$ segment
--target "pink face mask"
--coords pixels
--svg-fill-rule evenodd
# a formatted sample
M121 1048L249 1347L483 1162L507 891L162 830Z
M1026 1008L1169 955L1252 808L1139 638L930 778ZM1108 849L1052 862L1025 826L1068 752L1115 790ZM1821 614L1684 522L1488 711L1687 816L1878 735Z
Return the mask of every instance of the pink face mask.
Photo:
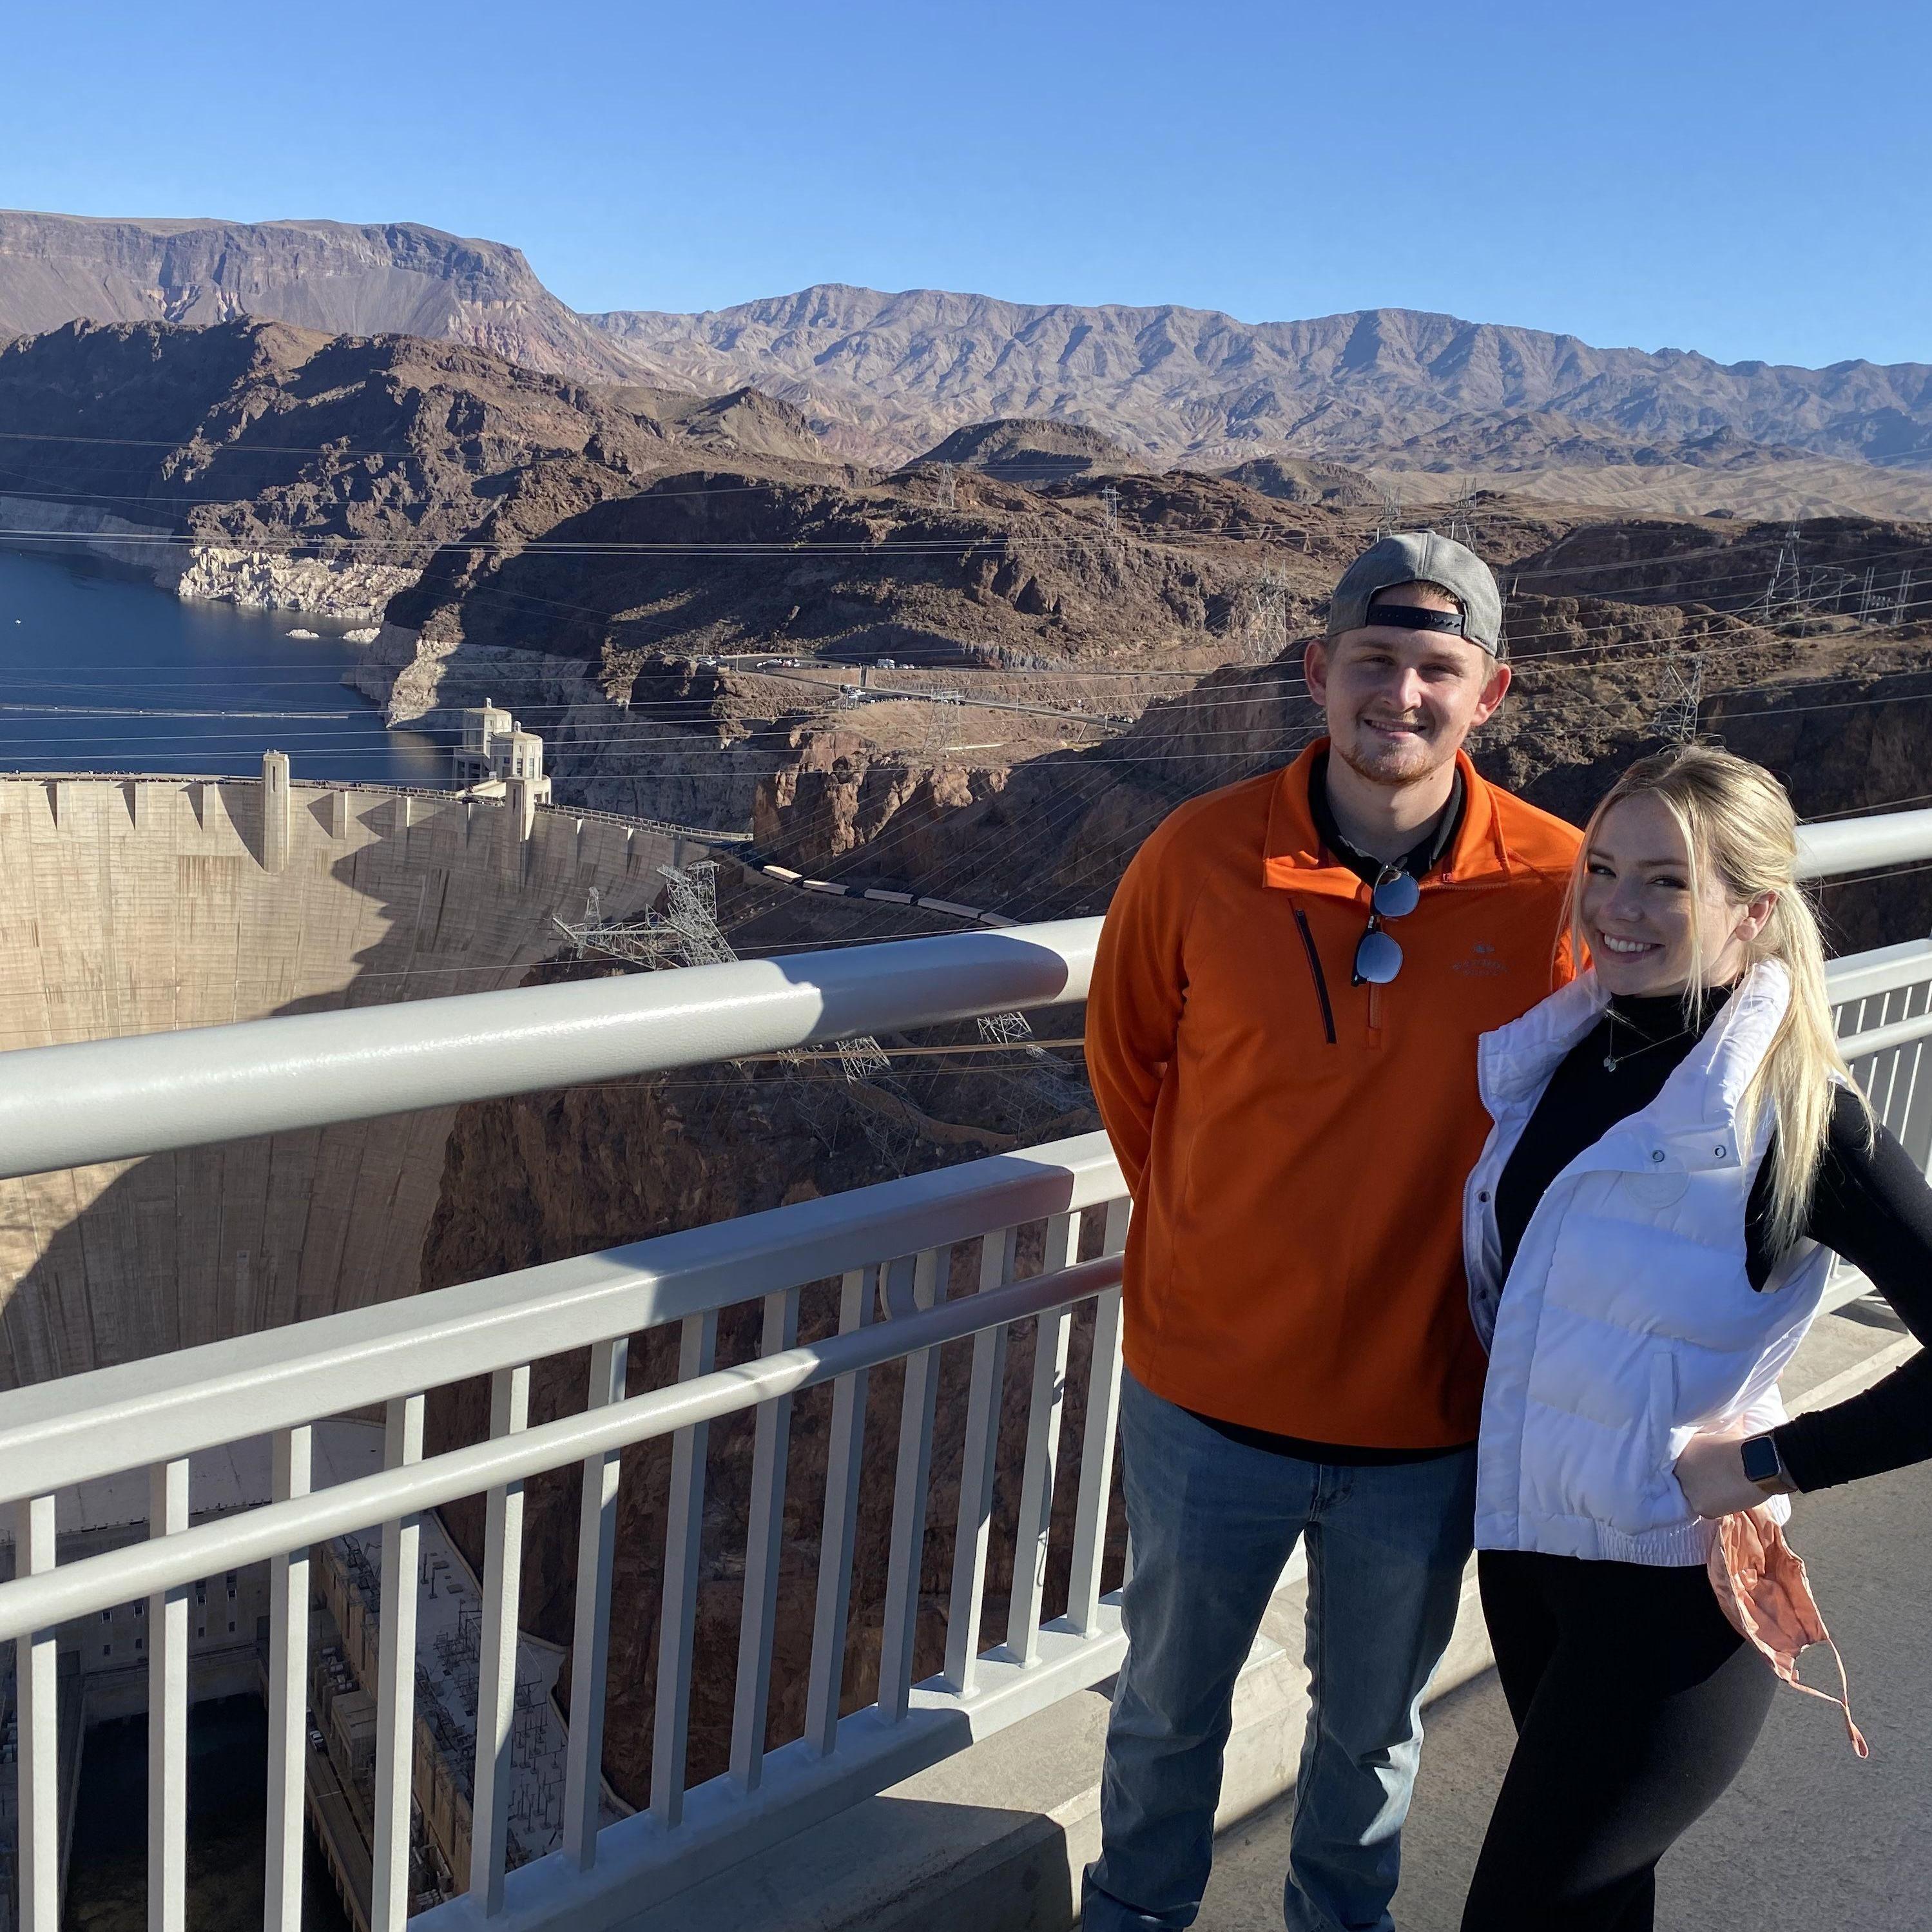
M1766 1510L1752 1510L1720 1519L1708 1567L1718 1603L1732 1624L1766 1657L1779 1677L1797 1690L1835 1704L1841 1709L1853 1749L1861 1760L1869 1756L1869 1746L1849 1712L1849 1688L1842 1657L1831 1638L1810 1588L1804 1565L1784 1538L1781 1527ZM1798 1657L1814 1642L1828 1645L1838 1666L1842 1691L1836 1696L1802 1683L1797 1672Z

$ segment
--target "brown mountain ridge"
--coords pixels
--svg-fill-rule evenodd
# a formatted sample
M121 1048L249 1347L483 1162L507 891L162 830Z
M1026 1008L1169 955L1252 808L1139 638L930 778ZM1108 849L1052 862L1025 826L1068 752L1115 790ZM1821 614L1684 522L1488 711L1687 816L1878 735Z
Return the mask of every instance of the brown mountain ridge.
M478 346L529 368L594 384L631 383L716 395L751 386L796 405L838 454L877 466L905 463L963 427L1018 417L1070 422L1114 440L1145 464L1213 468L1274 454L1418 466L1399 453L1415 438L1435 439L1422 462L1488 475L1505 458L1533 473L1572 465L1562 450L1530 451L1491 419L1562 418L1550 440L1620 442L1666 452L1717 434L1834 463L1932 471L1932 364L1846 361L1818 370L1748 361L1725 365L1692 351L1595 347L1576 337L1394 308L1255 324L1181 305L1024 304L933 289L888 292L831 283L698 315L639 310L579 316L544 288L517 250L411 224L95 219L0 212L0 334L40 332L70 320L212 322L248 314L337 334L405 333ZM1694 456L1652 464L1643 484L1709 497L1727 487ZM1786 478L1792 508L1855 508L1856 475ZM1739 483L1754 508L1772 511L1760 477ZM1896 490L1870 507L1910 514Z

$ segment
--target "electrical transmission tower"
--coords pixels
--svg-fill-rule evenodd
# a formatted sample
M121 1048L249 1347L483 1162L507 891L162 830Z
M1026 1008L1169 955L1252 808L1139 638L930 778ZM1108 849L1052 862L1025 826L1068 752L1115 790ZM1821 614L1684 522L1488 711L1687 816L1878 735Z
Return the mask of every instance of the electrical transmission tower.
M1876 565L1868 566L1860 591L1858 615L1860 625L1873 626L1881 621L1882 604L1877 590Z
M1702 698L1705 660L1701 648L1667 652L1664 658L1664 691L1657 720L1658 734L1670 742L1690 744L1696 737Z
M1473 548L1475 540L1472 520L1474 490L1472 479L1464 478L1451 504L1445 533L1451 540Z
M682 948L684 965L733 963L738 957L718 926L716 861L699 861L686 868L660 866L657 871L667 880L666 909L660 921L676 935Z
M1838 566L1814 565L1802 572L1802 586L1792 602L1792 608L1802 614L1844 611L1849 602L1855 614L1862 609L1864 581Z
M1798 530L1795 522L1789 526L1780 544L1768 584L1756 610L1768 622L1794 613L1804 602L1800 569Z
M1022 1048L1036 1060L1048 1058L1045 1049L1033 1042L1032 1028L1024 1016L1017 1011L980 1016L976 1024L982 1042L992 1047Z
M1277 572L1264 571L1256 583L1256 614L1250 626L1250 656L1257 662L1269 662L1286 650L1288 644L1288 586L1286 580Z
M956 733L959 714L964 702L964 693L956 690L936 690L928 694L928 706L924 747L928 752L945 750Z
M956 508L956 497L954 465L950 462L941 462L937 466L938 499L940 506L950 510Z
M834 1043L847 1082L850 1082L872 1080L890 1072L890 1060L874 1038L870 1036L856 1036Z
M1402 506L1400 497L1392 486L1384 485L1382 491L1381 510L1376 528L1378 538L1396 534L1402 527Z
M668 923L648 913L640 922L610 920L603 917L599 891L594 886L588 890L584 919L575 925L554 916L552 922L572 944L574 957L580 961L594 953L654 969L659 965L685 964L681 940Z
M657 870L667 882L664 910L647 910L641 922L604 920L596 888L587 894L585 920L580 925L553 921L573 944L578 958L596 952L654 970L735 962L738 957L717 920L716 862L706 860L684 868L661 866ZM836 1141L837 1120L830 1101L837 1088L812 1070L813 1063L802 1048L778 1054L799 1110L828 1152ZM886 1111L860 1104L858 1117L868 1139L884 1160L902 1174L917 1144L918 1136L899 1115L903 1101L894 1095ZM874 1037L863 1034L833 1042L848 1085L872 1084L890 1072L890 1060Z
M1104 530L1109 552L1117 567L1124 566L1125 548L1120 518L1120 497L1118 488L1110 483L1102 487L1100 493Z
M646 910L641 920L608 920L603 916L599 892L594 886L588 891L584 921L575 925L556 917L552 922L573 944L574 957L580 959L595 953L652 968L731 962L738 957L718 927L715 861L700 861L684 869L662 866L657 869L667 881L664 910Z
M1906 621L1912 601L1915 573L1910 569L1902 573L1896 593L1890 622L1894 628L1904 626Z

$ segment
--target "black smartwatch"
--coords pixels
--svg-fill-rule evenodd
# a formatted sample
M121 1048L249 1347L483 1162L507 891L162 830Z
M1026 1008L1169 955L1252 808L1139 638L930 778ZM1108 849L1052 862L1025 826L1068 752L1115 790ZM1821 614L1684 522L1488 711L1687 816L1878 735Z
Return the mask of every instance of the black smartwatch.
M1768 1495L1788 1493L1791 1486L1772 1436L1768 1432L1745 1439L1741 1445L1741 1462L1746 1478Z

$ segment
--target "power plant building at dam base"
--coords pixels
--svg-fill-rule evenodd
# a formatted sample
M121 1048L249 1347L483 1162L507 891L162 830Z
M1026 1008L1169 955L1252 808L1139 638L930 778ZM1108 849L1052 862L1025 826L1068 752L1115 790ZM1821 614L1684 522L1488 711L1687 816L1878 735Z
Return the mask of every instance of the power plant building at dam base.
M549 807L516 779L494 797L290 782L285 757L268 754L260 781L111 776L0 776L0 1050L56 1044L512 987L560 944L554 917L580 918L593 888L607 918L637 915L652 901L686 840L674 828ZM0 1181L0 1388L17 1387L412 1294L454 1111L448 1108Z

